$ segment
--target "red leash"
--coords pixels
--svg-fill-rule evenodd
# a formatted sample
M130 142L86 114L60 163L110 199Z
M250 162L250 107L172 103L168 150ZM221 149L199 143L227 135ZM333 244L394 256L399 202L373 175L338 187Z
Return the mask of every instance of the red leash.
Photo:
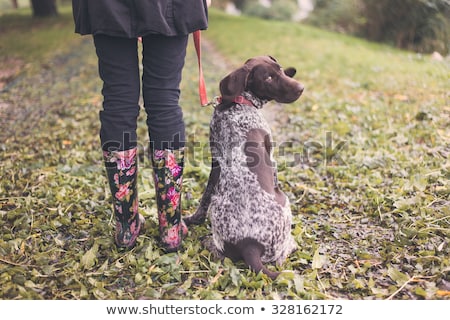
M203 74L201 58L201 32L202 31L198 30L193 33L194 42L198 60L199 74L199 87L198 87L201 106L204 107L208 105L209 103L207 96L206 87Z

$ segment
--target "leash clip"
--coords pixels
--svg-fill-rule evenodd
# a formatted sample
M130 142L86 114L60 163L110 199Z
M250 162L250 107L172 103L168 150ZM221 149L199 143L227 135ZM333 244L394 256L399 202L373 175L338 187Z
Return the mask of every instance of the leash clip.
M213 106L211 107L216 108L221 102L221 97L217 96L215 96L212 100L207 103L202 105L202 107Z

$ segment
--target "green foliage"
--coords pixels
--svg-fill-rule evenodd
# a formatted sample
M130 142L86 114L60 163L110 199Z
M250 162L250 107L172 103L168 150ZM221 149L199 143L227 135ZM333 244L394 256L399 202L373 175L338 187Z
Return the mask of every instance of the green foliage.
M273 129L276 147L280 181L291 202L294 216L293 234L300 247L280 266L268 266L273 270L286 271L275 281L249 271L242 262L216 261L202 245L200 239L210 233L208 224L192 227L180 253L164 254L157 242L157 221L150 163L141 152L139 185L141 213L146 217L145 233L139 237L135 248L130 251L118 251L113 243L113 217L98 138L98 112L102 105L95 53L90 37L73 36L71 19L59 25L68 32L56 48L51 44L18 76L8 83L0 94L1 131L0 138L0 299L340 299L448 299L450 215L449 131L448 82L450 71L448 62L433 62L426 57L293 23L227 16L211 10L210 29L204 33L203 61L209 97L217 96L220 79L251 56L270 53L284 66L295 66L306 89L302 98L292 105L269 104L264 110ZM190 149L186 161L184 215L195 211L209 173L208 124L212 110L200 108L197 92L198 69L191 42L183 75L182 98ZM54 31L42 24L20 32L24 38L33 33L46 47L45 33ZM141 112L138 127L141 151L146 144L145 114ZM17 55L16 51L0 51L1 55ZM31 42L28 51L35 50Z
M334 30L364 37L370 40L385 42L398 47L423 52L437 51L446 55L450 49L450 3L446 0L383 0L379 1L365 0L333 0L329 1L317 0L315 9L307 21L314 25Z
M362 0L362 13L367 21L363 31L364 36L373 40L390 42L401 48L413 49L422 52L430 52L436 50L442 53L448 53L450 49L450 2L446 0L397 0L393 1L389 0L378 1Z
M307 23L331 30L349 34L357 34L365 22L365 18L360 14L359 9L360 0L316 0L314 11L310 15L306 20Z

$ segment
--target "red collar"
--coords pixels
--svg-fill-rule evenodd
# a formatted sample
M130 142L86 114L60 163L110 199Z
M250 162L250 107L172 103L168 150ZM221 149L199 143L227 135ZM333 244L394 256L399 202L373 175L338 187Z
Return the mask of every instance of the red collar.
M252 102L244 97L242 96L236 96L233 101L235 103L243 105L254 106L253 102ZM222 97L220 97L216 100L218 100L218 103L222 103Z

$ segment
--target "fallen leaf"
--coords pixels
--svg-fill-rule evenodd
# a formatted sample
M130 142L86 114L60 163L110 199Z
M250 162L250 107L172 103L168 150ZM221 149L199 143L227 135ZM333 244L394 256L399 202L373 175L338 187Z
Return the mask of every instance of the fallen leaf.
M388 276L400 286L407 282L410 278L408 275L403 273L391 266L389 266L388 269Z
M316 250L313 257L312 264L312 268L315 269L321 269L326 262L327 258L326 256L319 253L319 249L316 249Z
M436 294L439 296L443 297L447 297L450 296L450 291L442 290L437 290Z
M90 269L96 264L97 260L97 254L99 247L97 243L94 243L94 244L91 249L88 250L82 257L80 262L84 269L88 270Z

